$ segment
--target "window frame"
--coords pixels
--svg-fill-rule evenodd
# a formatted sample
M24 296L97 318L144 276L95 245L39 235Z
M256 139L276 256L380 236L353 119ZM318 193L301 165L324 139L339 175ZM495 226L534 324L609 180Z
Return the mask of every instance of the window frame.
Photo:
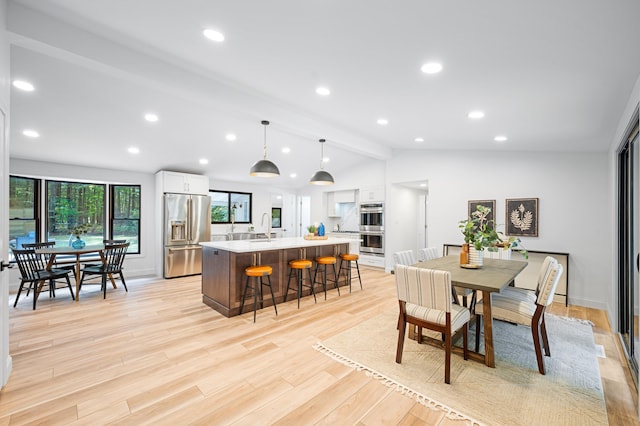
M102 238L105 239L107 234L112 239L114 217L113 212L112 187L126 186L139 188L139 202L140 210L142 210L143 198L142 185L138 184L128 184L78 180L25 176L9 174L9 178L27 179L33 181L35 186L34 191L34 210L36 241L40 241L49 240L48 231L49 226L48 222L49 182L96 185L104 187L103 212L102 211L103 221L103 233ZM138 221L138 250L134 252L129 250L127 254L141 254L142 215L140 211L140 217L136 219L128 219ZM9 261L14 261L9 247L7 247Z
M250 224L254 221L252 220L253 208L252 193L247 192L233 191L218 190L210 189L208 194L214 193L223 194L227 194L227 221L215 221L211 217L211 224L215 225L218 224L231 224L231 213L232 205L231 201L232 195L249 196L249 204L248 208L249 212L247 221L241 220L234 220L234 224ZM211 207L211 214L214 207L212 202Z
M9 182L13 179L20 179L33 181L34 187L33 214L33 218L29 219L22 217L9 217L9 231L10 227L11 221L33 221L35 230L35 241L41 241L42 229L41 210L41 191L42 187L41 183L41 179L23 176L13 175L9 175ZM9 252L9 259L13 259L13 256ZM9 190L9 198L11 197L11 193Z
M138 224L137 228L138 232L137 239L138 244L137 251L132 251L130 245L127 251L128 254L141 254L141 228L142 206L142 189L140 184L108 184L109 198L109 212L107 220L108 220L108 234L110 239L114 239L113 231L114 229L114 221L119 220L137 221ZM117 187L138 187L139 198L138 202L139 206L139 211L138 218L115 218L114 199L114 192Z

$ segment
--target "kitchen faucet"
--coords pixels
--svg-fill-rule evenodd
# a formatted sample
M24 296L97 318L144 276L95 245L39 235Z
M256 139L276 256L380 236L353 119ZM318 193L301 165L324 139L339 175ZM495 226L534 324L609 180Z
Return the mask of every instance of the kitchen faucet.
M262 216L261 226L265 227L264 226L265 217L267 220L267 231L265 234L269 242L271 239L271 223L272 225L271 215L265 212Z

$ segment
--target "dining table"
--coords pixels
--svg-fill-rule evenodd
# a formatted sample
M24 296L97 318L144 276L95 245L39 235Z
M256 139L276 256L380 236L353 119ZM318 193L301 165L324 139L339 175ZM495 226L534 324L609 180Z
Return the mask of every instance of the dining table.
M460 259L457 254L420 262L412 266L423 268L449 271L451 275L451 285L474 290L482 293L484 324L484 354L469 351L469 357L483 362L490 367L495 367L495 358L493 342L493 321L491 309L491 294L500 291L514 281L515 277L526 268L528 262L524 261L493 259L484 259L481 267L474 267L467 265L460 265Z
M79 295L81 276L81 256L92 253L97 253L100 257L100 261L104 264L104 251L105 247L104 244L96 244L94 245L87 245L82 248L77 248L61 246L46 247L35 249L36 253L48 256L47 270L51 270L55 265L55 260L58 255L68 255L75 256L75 271L76 287L75 300L79 302ZM114 289L116 285L112 277L110 276ZM94 261L97 259L91 259ZM41 284L38 289L41 287Z

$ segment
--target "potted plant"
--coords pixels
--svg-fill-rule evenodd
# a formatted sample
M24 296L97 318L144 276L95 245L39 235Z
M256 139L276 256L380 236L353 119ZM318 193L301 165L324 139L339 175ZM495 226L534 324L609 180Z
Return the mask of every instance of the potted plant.
M520 239L516 237L511 237L507 238L500 232L496 231L495 221L488 219L491 209L482 205L478 205L476 211L472 212L471 218L466 219L459 222L459 227L464 237L464 242L468 245L469 251L469 263L479 266L482 265L482 254L483 250L492 251L505 250L515 248L527 259L529 255L522 245Z
M309 234L314 235L315 235L317 231L317 227L314 225L309 225L307 228Z

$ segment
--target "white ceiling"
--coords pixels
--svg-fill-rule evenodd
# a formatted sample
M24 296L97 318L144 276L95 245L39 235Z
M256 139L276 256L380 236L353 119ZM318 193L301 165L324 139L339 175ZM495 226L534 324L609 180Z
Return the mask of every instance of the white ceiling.
M521 2L510 0L401 0L306 0L245 1L193 0L9 0L8 25L11 36L11 75L32 82L37 90L28 93L11 88L11 157L148 172L164 169L204 173L215 179L263 183L247 174L252 164L262 157L263 119L272 123L267 129L268 158L278 165L282 175L269 183L285 187L303 186L320 165L320 138L326 138L325 155L332 160L324 166L338 181L342 170L361 162L391 158L395 150L607 151L640 69L638 53L640 4L639 0L576 0ZM445 67L439 75L425 75L420 70L422 63L437 59ZM225 42L216 44L202 37L202 30L211 27L225 33ZM26 127L40 131L40 139L29 139L20 134ZM485 119L474 121L466 116L474 108L485 111ZM318 84L329 87L333 94L322 98L314 92ZM143 115L151 110L161 117L154 125L143 120ZM229 131L238 135L235 143L224 140ZM494 136L507 134L508 142L495 143ZM129 155L128 146L139 146L141 154ZM375 123L381 116L390 120L386 127ZM209 158L209 165L199 165L199 158ZM292 148L288 155L280 152L284 146Z

